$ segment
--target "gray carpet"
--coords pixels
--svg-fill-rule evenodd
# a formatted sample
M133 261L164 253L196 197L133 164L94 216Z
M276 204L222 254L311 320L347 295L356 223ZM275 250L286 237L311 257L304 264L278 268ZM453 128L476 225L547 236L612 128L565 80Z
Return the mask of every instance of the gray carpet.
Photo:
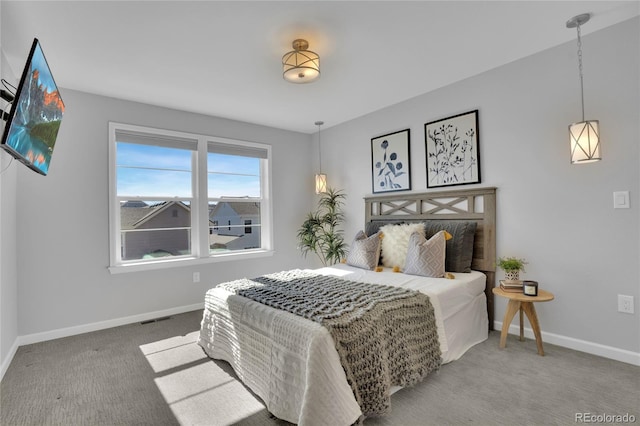
M287 424L270 416L259 399L239 382L227 363L209 360L195 343L202 311L195 311L145 325L136 324L20 347L0 385L0 425L11 425L268 425ZM506 350L498 349L499 333L492 332L488 340L474 347L456 362L446 365L419 385L399 391L392 398L392 412L384 417L367 419L364 425L564 425L575 424L577 412L595 415L632 415L640 422L640 367L630 365L547 344L544 358L537 355L534 341L519 342L517 336L509 336Z

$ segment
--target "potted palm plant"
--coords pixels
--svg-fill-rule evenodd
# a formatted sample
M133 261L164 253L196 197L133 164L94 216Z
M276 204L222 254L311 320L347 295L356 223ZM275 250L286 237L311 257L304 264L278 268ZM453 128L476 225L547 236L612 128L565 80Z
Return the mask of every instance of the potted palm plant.
M500 257L497 262L497 266L505 272L505 281L519 281L519 271L525 271L524 265L528 263L523 259L515 257Z
M340 226L345 216L342 211L343 201L346 196L339 190L335 190L328 187L326 192L322 193L319 201L317 210L309 213L298 231L297 236L299 244L298 246L304 257L311 251L316 254L324 266L335 264L342 260L345 256L346 246Z

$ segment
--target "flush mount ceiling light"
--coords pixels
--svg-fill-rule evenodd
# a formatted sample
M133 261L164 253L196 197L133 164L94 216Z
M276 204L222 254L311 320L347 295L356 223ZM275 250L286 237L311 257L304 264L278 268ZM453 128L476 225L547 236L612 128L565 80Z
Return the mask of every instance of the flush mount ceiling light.
M579 70L581 94L582 116L582 121L569 126L571 154L571 164L589 163L601 160L599 134L599 121L595 120L584 120L584 99L582 58L581 25L589 21L591 15L587 13L576 16L567 21L566 28L577 28L577 37Z
M294 50L287 53L282 57L283 71L283 78L288 81L294 83L308 83L316 80L320 76L319 57L316 53L308 50L309 44L305 39L295 39L292 44Z

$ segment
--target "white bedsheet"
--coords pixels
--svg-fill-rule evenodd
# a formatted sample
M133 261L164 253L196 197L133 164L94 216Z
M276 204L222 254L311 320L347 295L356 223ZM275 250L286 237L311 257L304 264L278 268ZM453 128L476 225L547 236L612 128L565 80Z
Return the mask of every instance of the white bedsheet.
M351 425L360 417L361 411L349 386L329 332L321 325L281 310L274 309L218 288L213 288L207 292L199 343L210 357L227 361L232 365L240 379L262 399L271 413L280 418L301 425ZM323 274L340 276L349 280L390 285L417 290L429 295L435 310L441 344L443 362L449 362L459 358L468 348L486 339L488 335L488 324L484 291L486 278L484 274L473 271L467 274L455 273L456 279L435 279L396 273L386 270L382 272L369 271L340 264L315 271Z

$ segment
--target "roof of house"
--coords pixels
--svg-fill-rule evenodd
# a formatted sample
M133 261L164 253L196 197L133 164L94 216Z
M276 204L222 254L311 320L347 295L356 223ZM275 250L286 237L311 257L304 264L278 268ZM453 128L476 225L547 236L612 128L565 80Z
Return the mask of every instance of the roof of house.
M138 228L141 224L173 205L177 205L189 211L190 207L179 201L175 201L163 202L152 205L148 205L141 201L127 201L120 207L121 229L125 230Z
M150 206L145 202L140 200L129 200L127 201L120 206L123 207L134 207L138 208L142 207L146 207Z
M219 201L216 205L210 212L210 218L215 216L222 207L223 205L227 205L235 211L237 215L242 216L255 215L259 215L260 212L259 203L255 202L249 202L227 201Z

